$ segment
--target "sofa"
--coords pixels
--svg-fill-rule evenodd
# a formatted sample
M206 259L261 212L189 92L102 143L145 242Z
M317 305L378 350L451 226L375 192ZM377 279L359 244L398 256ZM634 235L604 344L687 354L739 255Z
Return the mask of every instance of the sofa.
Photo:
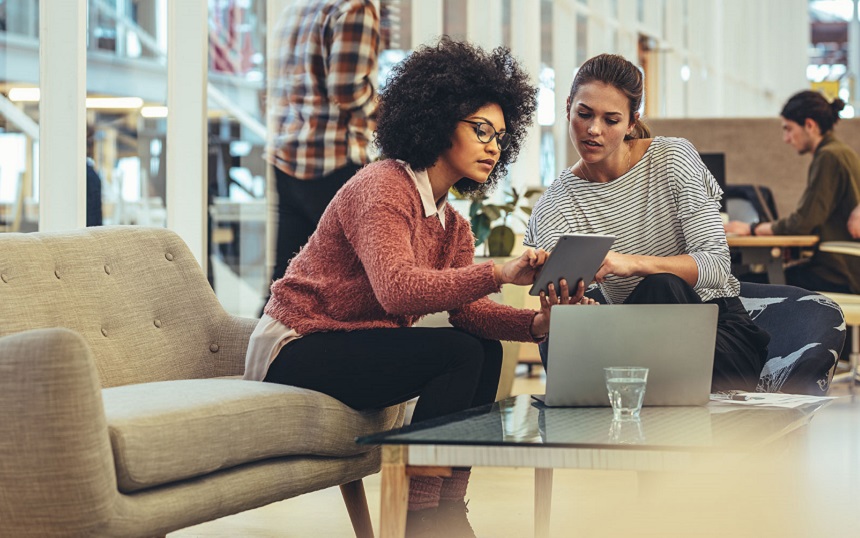
M380 469L380 448L356 445L354 438L402 425L405 404L371 412L358 412L323 394L294 387L242 380L246 347L257 320L234 317L223 310L193 254L176 234L166 229L115 226L63 232L0 234L0 410L0 536L163 536L170 531L339 484L357 536L373 536L361 478Z

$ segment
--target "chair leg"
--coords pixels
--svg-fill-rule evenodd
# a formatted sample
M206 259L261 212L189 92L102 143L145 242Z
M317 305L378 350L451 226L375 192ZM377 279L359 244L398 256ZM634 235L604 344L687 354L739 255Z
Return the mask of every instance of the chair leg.
M356 536L356 538L374 538L372 525L365 492L362 480L360 479L355 481L340 485L340 489Z

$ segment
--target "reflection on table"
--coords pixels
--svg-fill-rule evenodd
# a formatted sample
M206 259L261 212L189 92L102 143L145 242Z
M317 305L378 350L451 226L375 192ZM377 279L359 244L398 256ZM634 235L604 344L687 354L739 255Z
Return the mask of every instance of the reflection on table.
M526 395L519 395L485 406L358 439L359 444L431 445L563 448L574 449L593 448L614 449L632 448L630 439L618 440L611 407L550 408ZM718 451L736 447L750 448L805 423L823 404L817 402L798 408L727 408L713 405L697 407L644 407L640 418L642 438L637 444L639 449L704 452Z
M756 264L761 264L766 267L769 283L774 284L785 284L784 266L786 249L795 247L800 248L812 248L819 242L819 236L810 235L737 236L728 235L727 240L729 248L737 251L740 257L739 263L732 267L734 275L743 270L736 266L743 268Z
M393 430L356 439L359 444L383 445L380 530L382 538L402 538L405 527L409 476L450 476L451 467L531 467L535 469L535 535L542 538L549 536L553 470L559 468L605 470L724 473L756 454L771 455L770 448L778 452L790 443L787 435L805 426L816 412L829 402L816 401L794 408L735 408L711 404L703 407L644 407L639 421L615 422L610 408L547 408L527 395L519 395L499 402Z

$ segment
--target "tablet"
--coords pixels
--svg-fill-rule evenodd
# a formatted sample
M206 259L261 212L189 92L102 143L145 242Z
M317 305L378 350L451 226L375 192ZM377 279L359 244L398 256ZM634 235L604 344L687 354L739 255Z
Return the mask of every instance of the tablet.
M566 234L559 238L548 259L538 274L528 294L535 296L539 295L541 290L547 291L549 283L553 283L557 293L560 293L559 280L565 278L572 292L580 279L584 281L586 289L593 280L595 274L601 265L615 239L614 236L594 234Z

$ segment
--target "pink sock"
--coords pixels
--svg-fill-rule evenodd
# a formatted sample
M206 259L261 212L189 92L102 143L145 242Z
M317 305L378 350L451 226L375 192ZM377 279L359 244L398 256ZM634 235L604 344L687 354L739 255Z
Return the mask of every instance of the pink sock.
M452 471L452 476L443 478L440 494L441 500L450 501L454 501L461 500L465 498L467 488L471 470L455 470Z
M421 510L438 507L440 498L440 493L443 482L443 477L423 476L414 476L410 478L409 491L408 510L411 511Z

